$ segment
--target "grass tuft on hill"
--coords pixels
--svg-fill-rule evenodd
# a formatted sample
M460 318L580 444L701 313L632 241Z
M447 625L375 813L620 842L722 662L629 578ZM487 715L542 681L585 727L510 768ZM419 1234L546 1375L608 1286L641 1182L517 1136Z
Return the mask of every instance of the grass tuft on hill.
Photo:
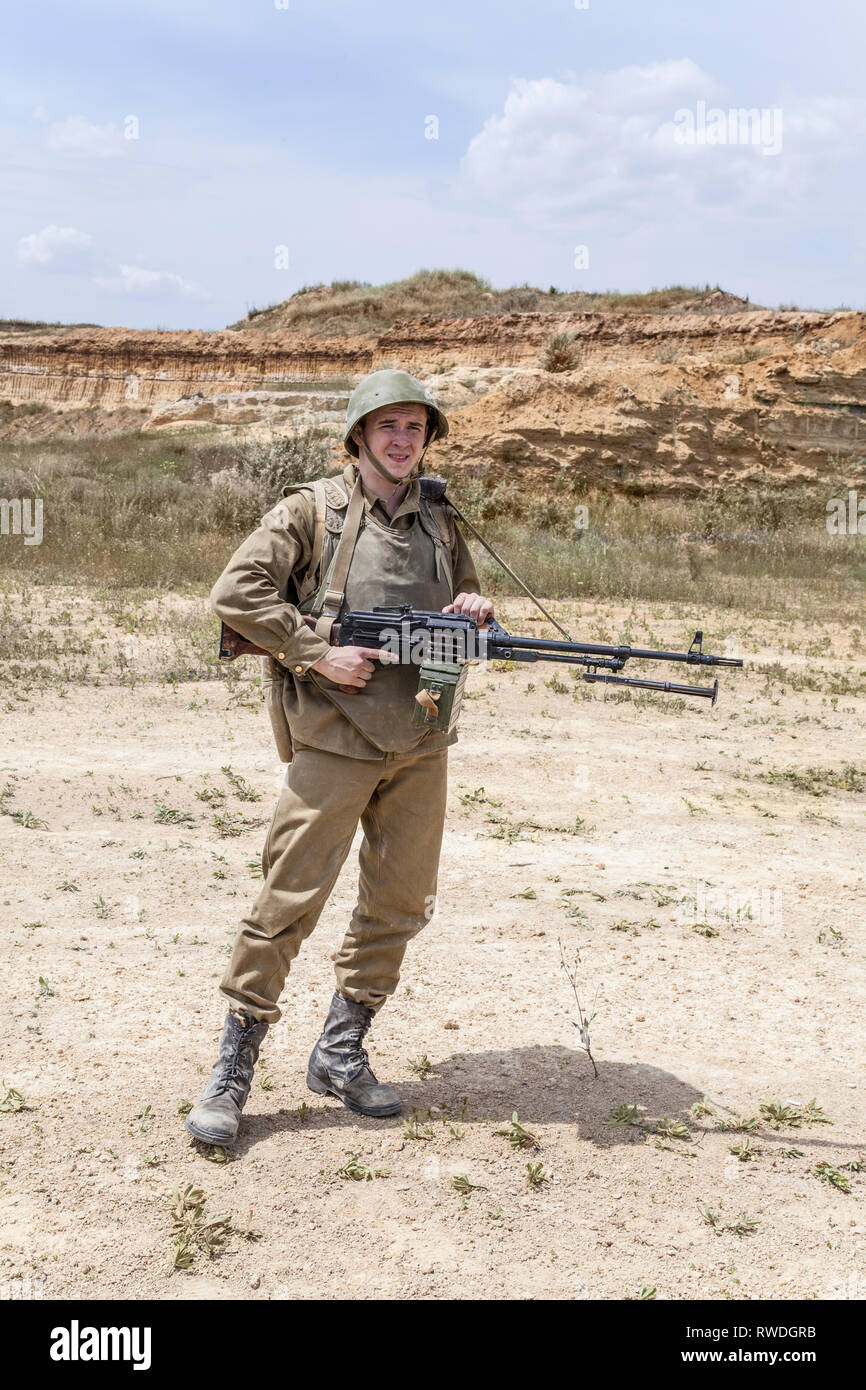
M405 279L378 285L352 279L304 286L287 300L265 308L251 308L244 319L229 326L232 330L293 331L317 337L384 332L399 319L424 315L464 317L506 313L567 313L582 312L661 313L674 311L685 305L699 312L704 305L707 312L743 307L747 302L721 291L718 286L671 286L638 293L567 291L551 286L546 290L525 284L495 290L489 281L466 269L423 269Z

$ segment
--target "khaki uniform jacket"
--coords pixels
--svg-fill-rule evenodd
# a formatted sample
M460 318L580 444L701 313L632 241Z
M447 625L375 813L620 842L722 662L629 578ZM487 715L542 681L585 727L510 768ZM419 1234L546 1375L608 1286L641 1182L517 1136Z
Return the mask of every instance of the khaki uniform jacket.
M312 666L330 647L303 622L303 611L309 611L311 598L296 606L295 580L304 576L312 556L315 510L312 488L290 493L264 516L260 525L236 551L210 593L211 607L228 626L267 651L266 699L279 701L296 747L306 746L361 759L381 759L385 754L440 749L457 742L457 731L425 730L411 724L418 668L380 665L360 693L348 696ZM364 517L348 577L342 611L410 601L414 607L440 611L459 592L480 593L478 576L465 540L454 525L454 542L445 561L419 521L420 483L415 479L393 515L363 484ZM358 471L353 461L344 470L343 479L350 493ZM321 558L323 576L336 544L335 536Z

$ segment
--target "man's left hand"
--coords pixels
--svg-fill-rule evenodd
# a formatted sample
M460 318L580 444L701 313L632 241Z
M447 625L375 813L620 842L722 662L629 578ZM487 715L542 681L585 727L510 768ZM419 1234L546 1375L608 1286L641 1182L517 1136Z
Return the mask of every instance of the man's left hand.
M478 594L470 593L459 593L452 602L444 607L441 611L445 613L453 612L467 615L474 619L479 629L485 627L488 619L494 617L494 606L492 601Z

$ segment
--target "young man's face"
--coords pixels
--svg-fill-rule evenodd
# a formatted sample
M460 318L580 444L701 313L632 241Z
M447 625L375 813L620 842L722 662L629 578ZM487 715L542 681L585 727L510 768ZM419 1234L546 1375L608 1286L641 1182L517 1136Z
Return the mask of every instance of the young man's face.
M427 409L419 403L398 403L377 408L366 415L353 432L353 438L393 475L402 478L408 476L416 465L424 447L428 426Z

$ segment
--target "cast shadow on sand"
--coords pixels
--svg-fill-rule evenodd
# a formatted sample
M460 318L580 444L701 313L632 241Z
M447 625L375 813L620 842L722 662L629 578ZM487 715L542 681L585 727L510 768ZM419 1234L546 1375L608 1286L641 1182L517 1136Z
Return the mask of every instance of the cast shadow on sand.
M421 1122L444 1119L456 1124L488 1120L498 1125L507 1124L516 1110L522 1124L572 1124L582 1136L602 1148L645 1141L646 1128L631 1125L615 1126L605 1123L615 1106L635 1104L644 1120L656 1120L663 1116L690 1121L689 1106L702 1099L702 1093L676 1076L657 1067L639 1063L600 1061L598 1078L585 1052L557 1045L455 1054L435 1064L425 1079L415 1077L397 1086L404 1103L403 1113L383 1119L373 1119L352 1113L339 1100L308 1095L306 1115L287 1109L265 1115L255 1112L255 1102L245 1110L239 1137L231 1152L239 1157L264 1138L287 1129L309 1134L326 1129L399 1129L415 1112ZM379 1078L387 1080L386 1070L376 1063Z

